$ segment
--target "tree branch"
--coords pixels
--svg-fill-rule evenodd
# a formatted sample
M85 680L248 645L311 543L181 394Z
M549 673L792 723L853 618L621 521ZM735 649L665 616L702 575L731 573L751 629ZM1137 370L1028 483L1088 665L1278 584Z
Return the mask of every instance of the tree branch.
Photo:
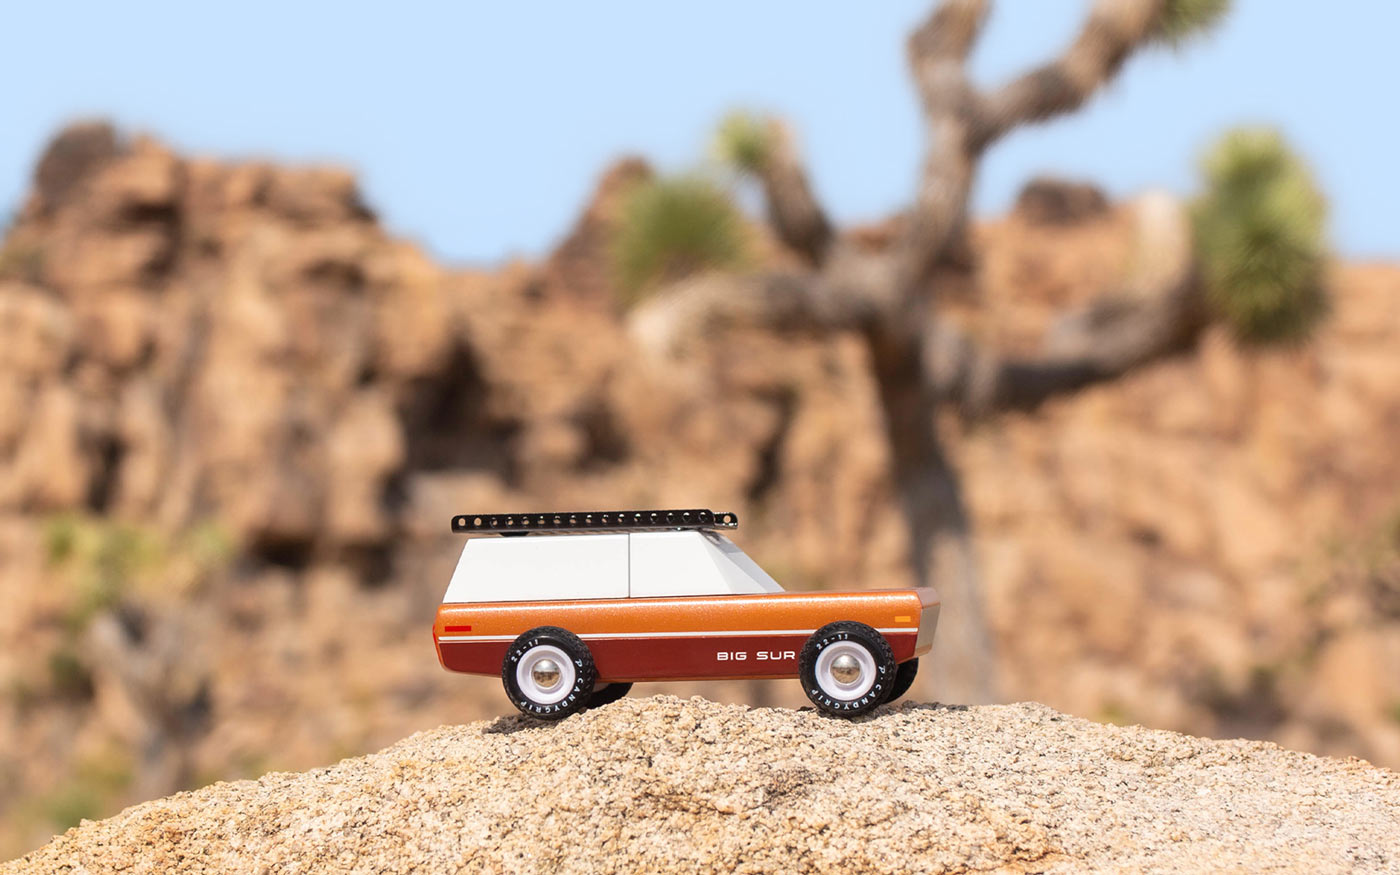
M994 406L1001 409L1031 409L1053 397L1118 377L1147 364L1193 348L1206 323L1198 287L1194 280L1162 298L1146 301L1104 301L1078 315L1083 327L1077 332L1077 351L1053 353L1042 359L1009 359L1002 362L994 384Z
M1192 348L1208 321L1195 269L1189 222L1184 207L1167 194L1152 194L1137 203L1137 262L1123 295L1099 300L1062 318L1048 335L1042 357L1001 357L943 321L932 324L925 339L923 368L926 380L939 398L957 403L966 416L979 417L996 410L1033 409L1050 398L1118 377L1144 365Z
M810 265L818 266L826 259L833 237L832 227L824 211L814 195L806 173L789 132L779 122L771 121L763 158L757 170L763 186L771 225L781 240L789 247L803 255Z
M926 124L928 142L922 167L918 191L899 238L892 247L895 265L892 300L899 302L902 309L891 312L896 319L907 319L922 297L934 269L943 259L965 222L969 195L975 172L975 159L966 148L967 126L959 117L932 117Z
M664 357L677 355L689 341L735 326L783 331L804 331L816 333L852 328L869 318L871 307L865 296L834 284L824 274L771 272L742 276L714 272L689 279L661 291L636 308L629 317L629 328L639 344L653 354Z
M988 9L988 0L943 0L908 38L906 45L907 59L917 88L925 107L939 103L949 79L964 80L963 69L966 59L981 33Z
M641 345L657 355L675 355L689 340L734 326L819 334L832 331L859 330L873 336L877 327L888 325L889 314L899 306L893 297L896 260L888 253L869 253L852 246L834 245L821 271L768 271L746 275L713 272L683 280L659 291L634 309L629 318L630 330Z
M943 0L910 36L906 47L908 64L923 110L926 145L918 190L899 241L895 244L894 299L902 306L890 315L907 326L935 265L939 263L963 222L977 158L968 141L977 94L966 76L966 60L982 30L989 5L987 0Z
M1018 126L1044 120L1078 108L1094 93L1117 74L1126 58L1155 34L1165 6L1165 0L1097 0L1078 36L1059 58L1019 77L978 101L972 142L979 151Z

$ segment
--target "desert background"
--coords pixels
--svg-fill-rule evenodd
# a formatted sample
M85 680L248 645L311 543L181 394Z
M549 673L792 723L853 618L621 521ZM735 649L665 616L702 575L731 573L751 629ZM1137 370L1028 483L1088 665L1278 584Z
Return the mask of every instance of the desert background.
M803 114L729 103L693 133L685 166L623 147L591 169L563 227L530 254L457 258L386 221L349 161L285 159L269 144L241 152L182 147L106 105L70 113L31 143L0 247L0 842L0 859L21 854L86 818L217 781L313 767L380 749L414 732L508 713L499 682L444 673L432 652L430 622L462 542L447 527L453 513L704 506L740 514L735 541L789 589L907 587L927 578L944 592L943 645L910 694L921 702L1033 701L1100 722L1272 741L1289 748L1400 768L1400 252L1393 224L1379 246L1338 238L1339 204L1296 133L1251 116L1222 127L1183 156L1192 176L1121 190L1051 160L1019 180L996 211L964 203L909 283L924 306L902 321L938 327L890 341L889 319L845 312L882 270L928 236L937 174L909 172L905 202L853 219L827 212L805 163ZM1151 22L1129 48L1189 71L1197 46L1260 4L1173 3L1171 49ZM754 705L805 705L796 683L637 685L633 697L664 691ZM927 517L912 509L911 453L940 461ZM976 15L978 3L913 4L890 32L914 34L929 11ZM1120 57L1088 85L1081 102L1134 99L1110 90ZM1069 4L1067 58L1093 57L1073 32L1091 13ZM925 369L904 385L906 339ZM788 296L807 293L835 309L801 310ZM1346 136L1320 122L1303 139ZM1080 103L1052 108L1074 126ZM1374 189L1397 194L1393 167ZM928 406L900 407L907 387Z

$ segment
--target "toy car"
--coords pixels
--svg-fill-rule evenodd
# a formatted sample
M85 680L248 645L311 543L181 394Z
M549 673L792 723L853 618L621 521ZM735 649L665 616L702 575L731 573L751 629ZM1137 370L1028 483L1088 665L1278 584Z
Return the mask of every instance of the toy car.
M932 589L838 592L786 592L720 531L737 528L736 514L683 510L455 516L453 532L492 537L468 537L437 614L432 634L441 664L450 671L501 676L510 701L525 714L551 721L622 698L634 682L692 679L799 678L809 699L821 712L853 718L904 694L914 680L920 656L930 651L940 602Z

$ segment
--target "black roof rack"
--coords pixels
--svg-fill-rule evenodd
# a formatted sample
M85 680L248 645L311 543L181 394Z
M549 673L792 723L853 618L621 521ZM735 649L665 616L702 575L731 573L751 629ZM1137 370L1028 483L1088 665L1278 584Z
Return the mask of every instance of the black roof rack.
M537 532L657 531L690 529L695 530L734 529L738 526L737 515L731 512L717 513L707 509L619 511L597 512L562 512L535 514L463 514L452 517L452 532L457 533L514 534Z

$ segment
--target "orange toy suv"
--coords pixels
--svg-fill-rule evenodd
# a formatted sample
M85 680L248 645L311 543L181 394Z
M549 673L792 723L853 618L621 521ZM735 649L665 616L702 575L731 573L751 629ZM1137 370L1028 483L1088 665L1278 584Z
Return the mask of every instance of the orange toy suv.
M852 718L906 693L917 672L918 657L930 651L940 603L930 588L850 592L786 592L722 533L738 527L736 515L696 509L678 510L455 516L452 531L469 535L437 615L432 635L442 665L451 671L501 676L511 703L528 715L551 720L619 699L638 681L737 678L799 678L812 704L825 713Z

